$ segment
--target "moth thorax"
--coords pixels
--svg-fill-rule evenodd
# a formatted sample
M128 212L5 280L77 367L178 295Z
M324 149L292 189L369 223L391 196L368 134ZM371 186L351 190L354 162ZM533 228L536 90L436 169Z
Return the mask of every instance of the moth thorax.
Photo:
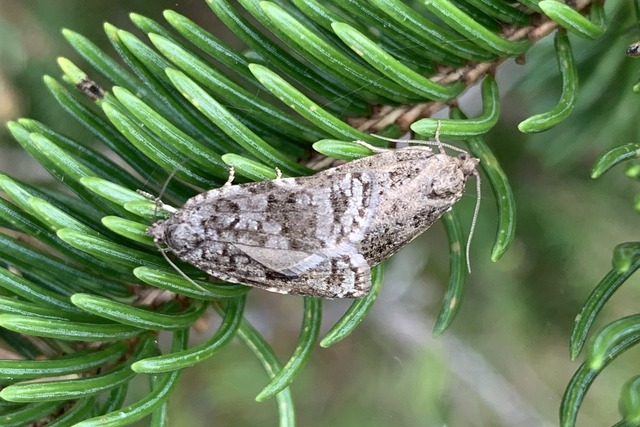
M156 244L161 245L165 243L165 237L164 235L165 231L165 227L164 220L156 222L147 229L147 235L151 236Z
M172 251L176 253L187 252L200 244L204 239L202 232L197 230L187 222L177 222L179 223L164 224L163 228L164 240L165 244L170 247Z

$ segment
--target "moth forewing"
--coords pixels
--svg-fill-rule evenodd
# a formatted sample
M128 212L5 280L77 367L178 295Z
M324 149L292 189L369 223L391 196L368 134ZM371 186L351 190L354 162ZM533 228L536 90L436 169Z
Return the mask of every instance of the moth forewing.
M202 193L190 199L168 219L154 223L147 231L157 243L166 245L177 258L191 264L220 279L249 285L280 293L330 298L359 297L366 295L370 285L370 269L396 252L428 228L461 198L467 177L474 173L477 160L464 155L457 157L433 153L429 147L408 147L377 154L320 172L310 177L290 178L222 187Z

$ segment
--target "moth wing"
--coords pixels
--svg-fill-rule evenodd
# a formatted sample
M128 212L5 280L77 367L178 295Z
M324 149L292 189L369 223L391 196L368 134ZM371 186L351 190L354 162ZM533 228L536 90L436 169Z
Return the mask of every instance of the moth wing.
M281 249L285 251L308 252L310 266L317 264L312 255L324 250L328 253L341 250L340 245L346 242L355 244L363 239L380 203L380 197L374 172L365 171L344 174L336 180L315 176L302 178L277 180L245 185L230 193L220 192L220 196L213 199L207 207L206 220L204 228L208 238L237 245L249 255L260 254L261 249ZM303 255L292 253L291 264L305 264ZM278 252L269 254L264 250L261 255L274 258Z
M300 283L296 283L296 291L292 292L288 288L285 292L329 298L358 298L367 294L371 285L371 271L368 263L362 254L354 252L333 257L329 259L303 274L294 278L294 283L301 278L305 279Z
M280 293L327 297L357 297L365 295L370 285L370 267L362 252L360 245L380 204L380 195L374 173L367 171L349 172L343 174L268 181L213 190L190 199L182 210L166 221L166 226L171 235L166 240L179 258L220 279L254 286ZM182 252L177 248L189 248Z
M302 251L288 250L265 248L241 244L232 244L237 248L253 259L266 267L285 275L290 276L298 275L316 266L325 259L321 255Z
M304 251L287 250L266 248L240 244L233 244L233 245L256 261L268 268L287 276L295 276L303 274L315 268L321 263L333 258L349 254L359 254L356 247L347 243L343 243L336 246L326 248L316 253L311 253Z
M303 272L299 274L286 275L269 268L265 269L258 265L258 260L252 259L247 262L242 270L231 268L227 265L220 268L213 268L209 265L203 269L214 276L227 281L244 284L274 292L286 294L328 298L358 298L367 294L371 284L371 272L370 267L363 255L357 252L353 252L324 259L312 267L306 266Z

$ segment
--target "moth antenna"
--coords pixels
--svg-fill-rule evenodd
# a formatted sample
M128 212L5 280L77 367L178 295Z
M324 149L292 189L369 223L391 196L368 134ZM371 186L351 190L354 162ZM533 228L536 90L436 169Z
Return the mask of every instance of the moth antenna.
M177 209L169 205L164 204L161 200L162 197L166 191L169 183L173 178L178 171L180 167L184 165L190 158L186 158L176 165L172 171L168 176L160 189L158 196L154 196L146 191L141 190L137 190L138 193L155 202L156 204L154 212L154 215L157 215L157 210L161 209L173 214L177 211Z
M156 198L157 197L152 194L143 190L137 189L136 192L137 193L141 195L150 200L154 200L154 202Z
M465 253L468 272L469 274L471 273L470 260L470 250L471 242L475 229L480 206L481 198L481 184L480 175L476 169L473 174L476 180L476 188L477 196L476 203L472 220L467 241L466 248L466 253Z
M441 142L439 143L435 141L415 140L394 139L380 136L379 135L371 134L373 136L377 138L391 142L399 142L411 144L424 145L432 146L445 147L457 152L464 153L468 153L468 151L455 146L451 144ZM377 151L382 149L376 147Z
M396 139L384 137L379 135L370 134L375 137L386 141L398 143L399 142L411 144L425 145L432 146L437 146L440 152L444 154L444 148L448 148L454 151L468 154L467 151L456 146L451 144L441 142L440 139L442 121L438 119L435 136L434 135L435 141L413 140ZM356 141L366 147L377 153L385 150L375 147L371 146L363 141Z
M374 146L362 140L358 140L354 142L370 150L374 153L377 154L385 152L389 150L389 149ZM372 134L374 137L392 142L398 142L398 140L391 139Z
M173 178L177 172L178 170L178 166L176 166L171 173L170 173L160 189L159 193L156 199L156 200L160 200L164 194L167 188L169 183ZM184 159L179 166L183 166L181 165L188 159Z
M156 242L156 246L159 251L167 262L173 267L175 271L179 273L179 275L185 279L190 283L199 289L205 292L209 293L210 292L198 284L184 273L168 256L166 253L166 249L160 247Z
M136 190L137 193L142 195L146 198L152 201L156 204L156 210L161 209L172 214L178 211L177 210L176 208L166 204L163 202L157 197L152 194L142 190L137 189L139 190ZM155 215L158 212L154 212Z
M444 147L448 148L452 150L460 153L464 153L468 154L468 151L465 150L455 146L451 144L433 141L413 140L405 140L404 142L416 144L427 145L437 146L441 149Z

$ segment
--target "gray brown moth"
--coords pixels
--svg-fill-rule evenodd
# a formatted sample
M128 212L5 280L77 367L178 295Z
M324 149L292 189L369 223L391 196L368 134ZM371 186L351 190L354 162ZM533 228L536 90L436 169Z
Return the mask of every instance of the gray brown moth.
M175 256L219 279L248 285L279 293L329 298L359 298L369 292L371 268L388 258L431 226L462 197L468 176L475 174L478 161L465 153L453 158L443 152L436 154L428 147L415 146L386 151L305 177L287 178L237 185L228 185L202 193L190 199L168 219L154 223L146 232L160 245L166 245Z

